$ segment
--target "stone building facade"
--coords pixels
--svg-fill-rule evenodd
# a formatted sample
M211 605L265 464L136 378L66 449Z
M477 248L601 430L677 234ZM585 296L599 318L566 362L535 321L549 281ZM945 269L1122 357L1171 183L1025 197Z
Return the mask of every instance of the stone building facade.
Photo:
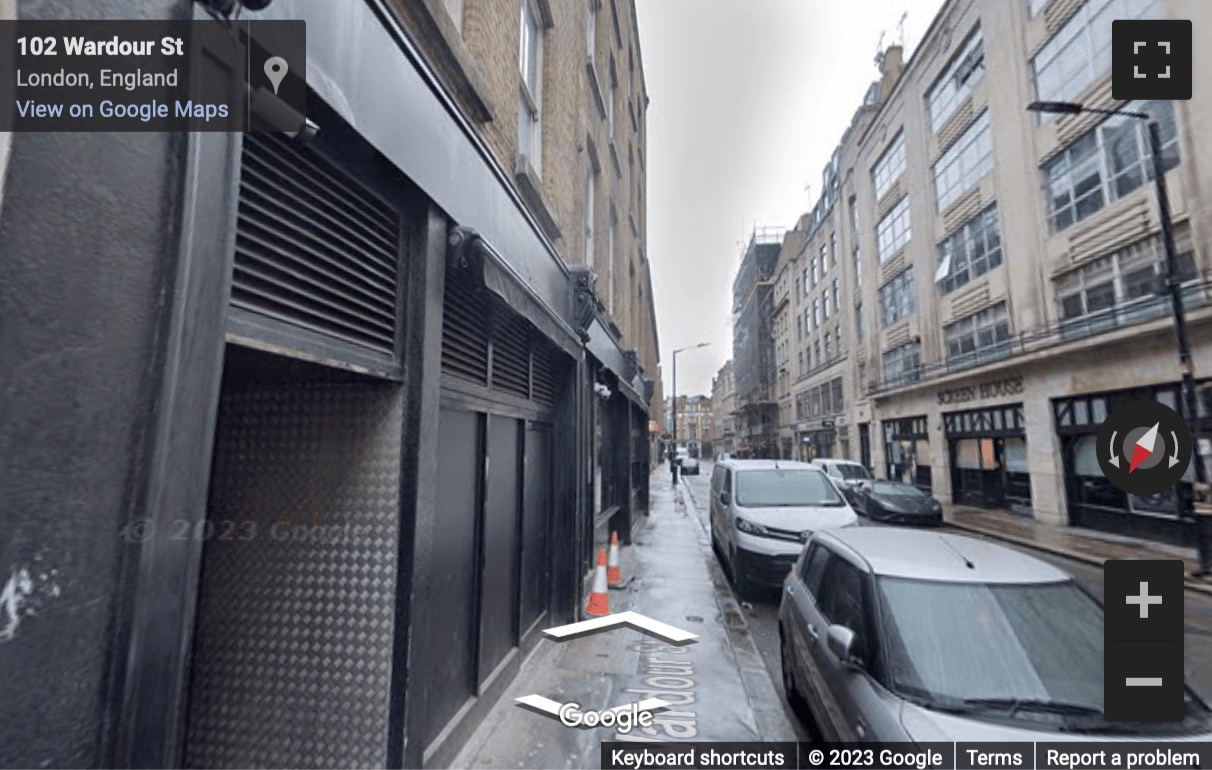
M837 441L826 450L863 460L880 476L900 478L956 504L1009 510L1048 523L1077 525L1177 540L1182 535L1175 493L1136 499L1111 488L1096 466L1095 434L1105 414L1127 399L1156 397L1206 433L1212 421L1202 400L1192 415L1181 398L1172 316L1164 285L1166 271L1144 121L1086 113L1055 118L1026 111L1034 100L1068 101L1106 110L1118 105L1111 99L1110 24L1115 18L1183 18L1212 24L1212 8L1184 0L1025 0L1003 3L946 1L911 59L903 64L899 47L885 52L882 79L872 86L827 170L819 224L801 255L801 323L813 329L800 345L808 374L791 399L805 399L810 431L823 431L830 420ZM1212 261L1212 149L1201 139L1212 125L1212 87L1196 79L1194 100L1123 105L1148 112L1160 124L1182 290L1196 378L1212 377L1212 310L1208 282ZM836 314L841 299L843 351L826 354L825 301ZM840 377L843 402L825 401L823 385ZM1207 70L1212 51L1195 47L1195 72ZM837 415L818 414L816 393ZM830 200L828 179L836 170L838 194Z
M733 454L735 450L736 434L734 418L735 404L735 386L733 374L733 362L730 360L722 366L713 379L711 396L712 402L713 435L715 439L715 454Z

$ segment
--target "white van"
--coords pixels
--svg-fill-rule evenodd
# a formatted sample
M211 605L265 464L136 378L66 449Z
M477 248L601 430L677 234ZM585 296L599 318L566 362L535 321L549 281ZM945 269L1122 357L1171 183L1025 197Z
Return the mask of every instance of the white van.
M711 481L710 524L713 547L725 563L741 596L747 596L755 585L780 586L812 533L821 530L856 525L858 517L824 472L808 463L776 460L726 460L715 465Z

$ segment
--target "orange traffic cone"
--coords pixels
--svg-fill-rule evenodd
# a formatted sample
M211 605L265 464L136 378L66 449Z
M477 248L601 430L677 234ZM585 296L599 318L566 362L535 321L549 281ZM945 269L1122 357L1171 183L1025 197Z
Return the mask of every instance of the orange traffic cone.
M609 588L621 588L625 585L622 577L617 532L612 532L612 536L607 565L607 580Z
M593 588L588 600L586 611L587 615L596 617L605 616L610 614L609 606L606 567L607 556L606 549L602 548L599 552L598 562L596 568Z

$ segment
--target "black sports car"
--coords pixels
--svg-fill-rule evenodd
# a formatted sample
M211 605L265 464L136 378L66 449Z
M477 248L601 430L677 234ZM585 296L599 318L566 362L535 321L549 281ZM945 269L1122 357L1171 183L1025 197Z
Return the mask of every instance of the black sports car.
M926 526L940 526L942 522L942 509L939 502L915 486L893 481L862 482L854 488L854 504L856 511L870 520L899 524L914 524Z

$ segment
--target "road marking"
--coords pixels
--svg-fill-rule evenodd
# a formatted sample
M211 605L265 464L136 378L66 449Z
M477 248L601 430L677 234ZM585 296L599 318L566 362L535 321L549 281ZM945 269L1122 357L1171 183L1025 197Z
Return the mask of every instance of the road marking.
M676 645L686 644L698 639L697 635L647 617L632 611L619 613L544 630L544 634L558 641L562 641L579 636L611 630L617 627L630 627Z

